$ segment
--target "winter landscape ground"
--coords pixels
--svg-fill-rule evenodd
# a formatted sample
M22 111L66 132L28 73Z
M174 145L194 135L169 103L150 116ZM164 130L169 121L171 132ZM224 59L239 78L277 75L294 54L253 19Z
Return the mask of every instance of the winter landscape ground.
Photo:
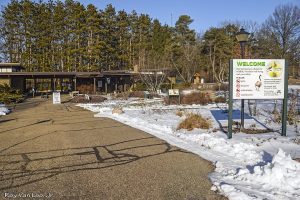
M6 106L5 104L0 104L0 115L5 115L9 113L10 111Z
M97 104L79 104L79 106L97 113L94 117L108 117L138 129L142 130L166 141L171 144L194 153L208 160L213 162L216 168L214 172L210 174L210 178L213 185L211 189L216 190L230 199L236 200L257 199L300 199L300 164L298 159L300 158L300 136L299 131L296 126L288 125L287 137L280 136L280 123L275 122L271 113L274 106L274 101L261 100L257 102L257 108L258 112L255 117L246 116L245 123L245 127L255 127L255 129L262 130L268 128L274 131L257 134L247 134L240 132L236 132L231 140L227 139L227 135L220 129L220 125L226 125L227 114L224 110L226 105L209 104L204 106L198 105L164 105L163 101L159 98L153 99L145 99L131 98L124 100L110 99L104 102ZM210 120L212 124L211 128L207 130L201 129L193 129L192 131L182 130L177 130L177 126L189 113L196 113ZM234 107L236 111L235 119L239 118L239 102L235 102ZM116 107L120 107L124 112L120 114L112 114L112 110ZM181 117L175 114L180 110L184 113ZM289 90L300 88L297 86L290 86Z

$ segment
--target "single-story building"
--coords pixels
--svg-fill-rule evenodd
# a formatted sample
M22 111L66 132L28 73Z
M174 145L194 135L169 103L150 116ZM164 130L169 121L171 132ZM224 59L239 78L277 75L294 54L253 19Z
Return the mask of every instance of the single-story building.
M26 72L20 63L0 63L0 84L7 84L13 88L19 90L23 92L27 92L33 89L37 92L50 91L78 91L81 93L95 94L96 93L109 93L115 91L127 91L132 84L132 80L139 74L137 72L126 70L115 70L99 72Z

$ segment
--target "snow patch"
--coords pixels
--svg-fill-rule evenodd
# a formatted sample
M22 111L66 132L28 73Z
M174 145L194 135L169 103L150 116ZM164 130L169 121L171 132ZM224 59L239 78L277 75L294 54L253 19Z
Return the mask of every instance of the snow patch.
M0 115L8 115L6 114L10 113L10 111L6 106L5 104L0 104Z

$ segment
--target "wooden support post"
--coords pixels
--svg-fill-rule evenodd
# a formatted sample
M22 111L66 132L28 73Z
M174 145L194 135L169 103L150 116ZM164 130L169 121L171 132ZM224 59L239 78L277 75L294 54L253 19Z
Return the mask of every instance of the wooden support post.
M108 92L107 90L108 90L107 82L105 82L105 94L109 93Z
M93 78L94 82L94 94L96 94L96 78Z
M59 80L59 83L60 91L63 92L63 88L62 84L63 80L61 77Z
M74 91L78 90L77 89L77 81L75 76L74 81Z
M33 91L32 89L33 94L33 98L35 98L35 94L37 90L36 87L36 80L34 77L33 82Z
M51 80L51 91L54 92L54 82L52 77Z
M52 91L56 91L56 80L57 79L53 78L53 82L54 90Z
M69 92L73 91L73 85L72 82L73 84L73 79L71 78L69 78L69 83L68 88Z
M22 92L25 92L26 90L26 77L25 79L24 77L23 82Z
M36 89L36 79L34 77L33 82L33 88Z

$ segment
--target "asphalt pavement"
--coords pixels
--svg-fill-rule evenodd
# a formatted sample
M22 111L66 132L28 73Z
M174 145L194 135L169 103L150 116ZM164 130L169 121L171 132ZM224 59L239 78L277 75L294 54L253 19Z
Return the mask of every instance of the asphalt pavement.
M85 110L70 103L66 103L53 106L50 100L41 100L37 99L28 100L22 104L17 105L15 110L9 115L1 118L0 127L0 199L92 199L98 200L107 199L183 199L196 200L227 199L210 190L211 183L207 175L215 169L212 164L196 155L171 145L151 135L118 122L107 118L94 118L94 113Z

